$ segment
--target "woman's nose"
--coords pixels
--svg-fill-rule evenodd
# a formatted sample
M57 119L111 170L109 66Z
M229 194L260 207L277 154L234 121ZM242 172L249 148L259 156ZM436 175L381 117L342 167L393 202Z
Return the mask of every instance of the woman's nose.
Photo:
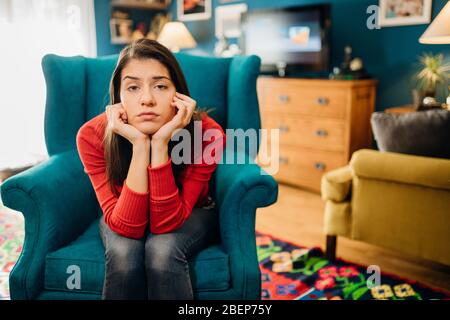
M155 100L153 95L150 89L144 89L142 94L141 97L141 104L144 105L153 105L155 104Z

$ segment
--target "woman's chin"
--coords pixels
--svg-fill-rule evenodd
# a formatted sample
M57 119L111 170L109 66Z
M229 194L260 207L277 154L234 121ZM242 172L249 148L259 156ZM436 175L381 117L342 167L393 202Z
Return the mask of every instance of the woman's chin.
M149 135L153 135L159 128L159 126L153 123L149 122L142 122L144 123L139 123L138 125L134 126L143 133Z

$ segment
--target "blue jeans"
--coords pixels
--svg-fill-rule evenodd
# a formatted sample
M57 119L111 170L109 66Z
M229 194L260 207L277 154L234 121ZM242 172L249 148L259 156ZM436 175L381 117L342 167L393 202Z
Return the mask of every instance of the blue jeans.
M189 269L188 260L201 250L211 245L219 240L218 215L215 209L194 208L190 216L180 228L172 232L164 234L153 234L148 231L142 239L133 239L121 236L111 230L101 217L99 225L101 236L105 249L105 272L102 299L159 299L192 300L194 296Z

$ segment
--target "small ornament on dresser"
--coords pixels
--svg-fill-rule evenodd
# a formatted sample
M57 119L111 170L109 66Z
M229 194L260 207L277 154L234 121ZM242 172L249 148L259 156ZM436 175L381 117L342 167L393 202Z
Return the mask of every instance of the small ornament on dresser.
M339 67L334 67L332 72L329 76L330 79L343 80L347 80L364 79L371 78L365 69L363 60L357 57L355 58L352 57L353 49L351 46L346 46L344 49L344 60Z

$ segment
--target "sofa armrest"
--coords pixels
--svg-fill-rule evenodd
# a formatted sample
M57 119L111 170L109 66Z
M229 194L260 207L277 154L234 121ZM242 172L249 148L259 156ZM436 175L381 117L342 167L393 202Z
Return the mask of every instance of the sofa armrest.
M276 202L278 194L278 185L272 176L264 174L261 168L246 156L245 164L219 164L216 171L216 198L220 215L220 228L222 243L226 252L230 255L230 262L233 275L241 275L232 279L232 288L245 288L241 295L241 299L260 299L260 296L254 296L248 293L260 292L260 275L256 250L255 221L256 208L268 206Z
M11 299L33 299L42 288L44 279L44 264L47 253L51 252L67 244L78 237L98 215L99 209L96 198L88 177L84 172L77 151L73 150L52 156L46 161L6 180L1 186L1 195L4 205L23 214L25 219L25 241L21 255L10 276Z
M350 162L350 167L353 175L366 178L382 180L406 184L417 185L434 188L450 190L450 159L435 158L388 152L381 152L374 150L362 149L354 153Z
M349 165L341 168L330 171L323 175L321 181L321 196L323 200L331 200L337 202L343 202L349 197L352 183L352 174Z

